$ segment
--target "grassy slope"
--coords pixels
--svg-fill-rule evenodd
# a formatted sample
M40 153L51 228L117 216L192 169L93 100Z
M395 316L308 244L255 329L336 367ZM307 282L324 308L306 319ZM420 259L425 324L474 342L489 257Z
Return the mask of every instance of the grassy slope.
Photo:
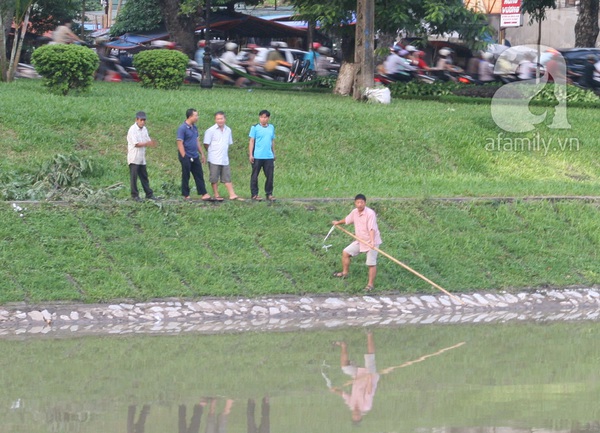
M237 145L230 151L234 183L239 194L248 196L247 130L261 108L271 109L279 136L275 194L280 197L350 197L361 191L369 197L415 197L410 201L377 200L368 202L379 212L385 250L451 291L600 283L596 265L599 240L598 208L592 203L440 204L421 199L431 196L561 194L597 195L598 181L595 110L569 109L570 130L552 130L542 125L535 133L502 135L513 138L578 139L579 150L543 152L488 152L484 147L501 132L493 123L488 106L397 100L390 106L366 105L330 95L230 89L186 88L176 92L156 92L125 84L97 83L90 95L63 98L46 94L38 82L21 81L13 85L0 85L0 170L27 170L56 153L73 153L92 158L99 169L89 182L97 188L129 180L125 163L125 135L136 110L148 111L150 132L162 145L148 151L151 183L160 194L177 198L180 168L175 155L174 134L186 108L193 106L201 111L200 129L209 126L213 111L225 109ZM330 273L339 267L339 251L350 239L340 232L332 238L333 252L320 249L331 219L344 217L353 204L348 203L278 203L269 208L266 204L226 203L220 206L167 203L161 207L128 203L83 204L74 207L30 206L22 219L7 206L1 206L0 247L0 301L84 300L89 302L119 298L143 299L168 296L294 294L360 291L366 282L361 260L354 265L352 277L348 281L329 280ZM382 257L377 286L379 290L428 291L429 287ZM117 194L127 198L127 188Z
M235 146L231 151L233 180L243 194L248 194L247 133L251 124L256 123L258 110L267 108L273 113L272 121L276 126L278 155L275 190L277 196L296 197L350 197L360 190L370 197L419 197L457 195L596 194L598 189L598 162L600 155L597 140L596 111L592 109L570 109L568 113L572 129L558 130L541 126L539 130L523 134L505 134L493 123L489 106L415 101L396 101L390 106L358 104L349 99L329 95L258 90L218 89L203 91L196 87L173 92L145 90L134 84L96 83L90 95L64 98L45 93L38 82L20 82L13 85L0 85L0 146L4 156L0 164L3 169L28 167L31 161L41 161L58 152L66 153L76 151L81 155L93 158L102 170L92 181L95 186L105 186L127 180L125 135L136 110L144 109L149 115L148 126L152 136L160 140L160 147L148 152L151 182L157 188L164 184L168 186L167 192L176 195L180 168L176 157L175 132L188 107L196 107L201 113L199 124L201 130L211 125L213 112L224 108L234 134ZM557 148L546 155L542 152L489 152L484 147L498 137L536 139L537 135ZM568 138L578 139L579 147L563 151L555 144Z

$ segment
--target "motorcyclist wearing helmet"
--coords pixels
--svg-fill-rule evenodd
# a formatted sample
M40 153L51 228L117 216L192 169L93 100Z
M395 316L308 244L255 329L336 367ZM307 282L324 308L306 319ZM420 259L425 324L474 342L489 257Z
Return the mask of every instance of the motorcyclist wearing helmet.
M386 75L396 81L408 81L412 78L411 73L415 69L405 57L408 55L408 51L397 45L390 48L391 52L386 59L383 65Z
M443 47L438 52L439 57L435 68L446 70L454 70L452 55L453 52L451 48Z
M292 65L288 62L286 62L284 57L280 50L282 48L288 47L285 42L275 41L270 44L274 49L270 51L267 55L266 62L264 68L267 72L280 77L287 78L289 73L289 69Z
M309 62L309 67L308 65L309 70L315 71L318 60L319 55L318 50L321 46L321 44L317 42L313 42L311 46L310 50L305 54L303 60Z
M430 68L425 60L425 57L426 53L421 50L417 50L413 55L413 64L418 70L422 71L426 71L430 69Z
M238 60L236 50L237 52L238 45L233 42L227 42L225 45L225 51L220 58L222 62L221 67L222 72L226 74L231 75L235 81L235 85L239 87L243 86L246 82L246 79L237 73L237 71L245 72L244 68L240 65Z
M488 52L481 53L481 60L479 63L478 78L481 83L487 83L495 81L494 70L494 65L492 62L494 57L492 53Z
M331 51L328 47L322 46L317 49L319 55L317 58L315 68L316 66L316 70L317 76L327 76L329 73L327 67L329 63L329 58L327 58L331 55Z

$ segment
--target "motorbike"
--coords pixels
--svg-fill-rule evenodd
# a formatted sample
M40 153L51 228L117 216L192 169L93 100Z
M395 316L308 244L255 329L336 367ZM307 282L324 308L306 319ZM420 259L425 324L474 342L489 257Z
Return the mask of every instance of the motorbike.
M140 80L136 70L133 66L124 67L118 58L113 56L101 57L101 64L95 79L99 80L113 82L119 82L128 81L139 82Z
M381 72L377 72L374 76L375 82L380 84L387 85L397 82L408 82L413 81L427 84L431 84L437 81L437 78L426 74L425 71L420 71L416 70L414 71L406 71L406 79L399 80L387 74Z

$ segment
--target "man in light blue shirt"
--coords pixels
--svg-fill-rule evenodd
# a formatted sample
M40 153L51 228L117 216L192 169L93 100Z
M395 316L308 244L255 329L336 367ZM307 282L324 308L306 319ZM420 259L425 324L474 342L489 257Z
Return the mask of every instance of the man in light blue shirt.
M274 201L273 192L273 184L275 153L275 129L273 125L269 123L270 116L270 112L266 110L262 110L259 114L259 123L252 126L249 135L249 159L252 166L252 171L250 185L252 200L259 201L263 200L258 194L258 178L261 168L266 178L264 187L267 200Z

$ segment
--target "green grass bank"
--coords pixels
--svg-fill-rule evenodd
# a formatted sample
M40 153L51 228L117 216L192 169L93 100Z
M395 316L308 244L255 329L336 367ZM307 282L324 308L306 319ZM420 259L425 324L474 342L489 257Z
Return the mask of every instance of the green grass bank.
M493 123L489 105L450 104L428 101L395 100L390 106L364 104L327 94L217 88L207 91L192 86L176 91L152 91L133 84L95 83L90 94L65 97L52 96L35 80L0 85L0 186L5 198L31 197L30 188L20 183L24 174L35 175L43 163L57 154L73 154L92 161L93 172L84 179L91 190L124 183L110 198L87 197L68 204L20 204L28 210L15 213L8 200L0 208L0 303L68 300L89 302L170 297L223 296L361 292L367 279L362 259L354 262L349 280L332 280L331 273L339 269L339 252L351 239L337 230L327 253L321 246L332 220L345 216L353 206L351 198L360 191L371 198L368 203L379 213L383 242L381 248L450 291L467 291L598 284L599 204L592 201L505 201L438 202L435 197L504 197L538 195L596 196L599 190L597 137L600 133L594 109L568 108L569 129L551 129L552 108L534 107L533 113L548 111L546 122L529 133L506 133ZM270 109L277 130L276 203L178 203L180 168L176 155L175 132L189 106L200 110L199 130L211 125L214 111L225 110L236 141L229 154L237 194L248 198L250 168L247 158L247 133L262 108ZM137 110L147 111L150 135L159 140L159 147L147 151L151 187L167 200L159 205L129 202L125 136ZM432 288L381 256L376 291L429 292ZM313 197L346 201L293 200Z

